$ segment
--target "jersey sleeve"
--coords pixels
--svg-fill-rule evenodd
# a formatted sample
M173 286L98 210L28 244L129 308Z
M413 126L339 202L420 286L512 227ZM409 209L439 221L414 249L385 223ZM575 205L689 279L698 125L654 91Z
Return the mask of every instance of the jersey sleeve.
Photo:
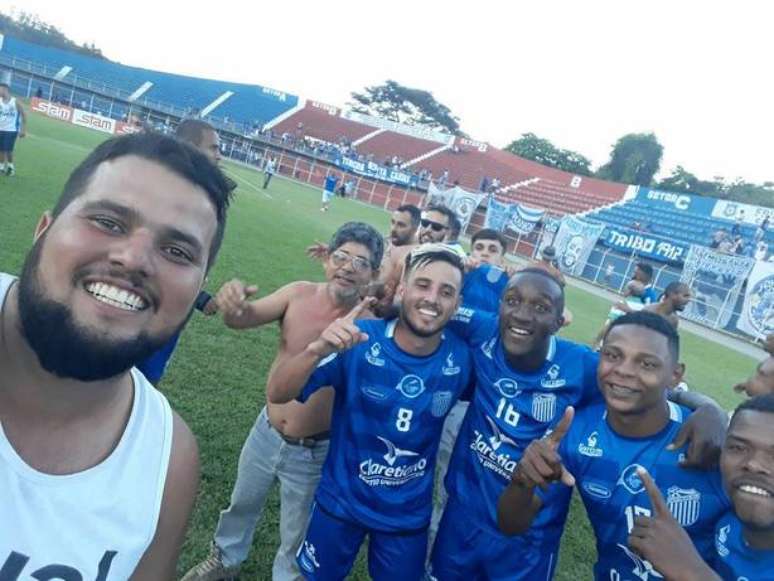
M588 348L584 348L582 355L583 370L581 399L579 400L578 407L584 407L604 402L604 399L598 385L597 376L597 370L599 363L600 354Z
M324 387L332 387L337 391L344 389L346 385L345 360L346 353L334 353L325 358L320 361L308 380L297 400L303 403L313 394L318 390Z
M460 307L447 325L447 328L453 332L471 346L476 345L485 341L491 336L492 329L496 328L497 319L497 315L483 311L466 307Z

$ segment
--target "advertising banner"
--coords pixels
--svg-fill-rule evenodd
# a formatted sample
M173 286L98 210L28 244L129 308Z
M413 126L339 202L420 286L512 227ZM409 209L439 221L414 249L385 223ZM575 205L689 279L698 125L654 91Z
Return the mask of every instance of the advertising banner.
M626 254L636 253L641 256L664 262L682 262L689 251L689 246L650 234L624 228L617 228L608 226L601 241L604 245Z
M771 224L774 225L774 208L770 208L722 200L718 200L715 205L712 213L712 217L729 220L735 220L739 219L744 223L757 226L768 216Z
M653 207L686 213L699 214L706 216L711 216L717 200L716 198L705 197L686 194L681 194L661 191L643 187L639 187L636 198L639 203Z
M413 174L398 169L390 168L368 161L362 161L339 154L333 161L336 166L344 170L366 177L377 179L385 182L403 186L416 187L419 179Z

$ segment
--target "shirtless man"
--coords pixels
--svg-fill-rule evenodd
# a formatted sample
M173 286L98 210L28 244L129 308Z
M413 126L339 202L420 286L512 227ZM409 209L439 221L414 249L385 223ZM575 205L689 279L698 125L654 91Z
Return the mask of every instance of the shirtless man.
M678 313L682 312L692 299L692 292L689 286L683 282L675 281L668 284L659 302L651 304L645 306L643 310L650 311L660 315L664 317L677 329L679 322Z
M274 481L279 480L281 493L280 546L274 562L272 579L282 581L301 578L295 559L295 553L302 539L328 447L333 390L322 389L304 403L294 401L280 405L267 402L246 440L240 457L237 477L229 508L222 512L214 537L213 549L208 558L188 572L183 581L211 581L229 579L237 575L241 563L247 558L256 526L261 516L266 497ZM297 282L285 286L266 297L252 301L246 300L258 290L238 280L229 281L219 291L216 300L228 326L235 329L247 329L279 321L282 328L278 353L269 375L273 374L276 363L281 356L299 353L333 321L349 313L358 302L365 288L376 278L383 253L383 238L373 227L362 223L348 222L333 235L324 264L327 283Z

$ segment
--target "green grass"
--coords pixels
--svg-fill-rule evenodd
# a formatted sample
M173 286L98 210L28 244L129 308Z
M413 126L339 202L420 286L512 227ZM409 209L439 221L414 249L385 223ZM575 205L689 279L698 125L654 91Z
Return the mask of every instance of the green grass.
M226 329L218 319L194 316L187 327L161 388L198 437L202 462L202 485L179 567L181 573L205 556L220 510L227 506L241 446L264 400L264 381L278 342L277 325L239 333ZM354 218L366 221L386 232L389 217L383 210L336 198L329 213L319 213L319 190L281 179L272 182L268 197L257 188L262 176L241 166L226 166L240 185L232 210L221 254L209 277L207 288L215 292L223 282L236 276L259 285L262 295L296 279L322 280L321 268L302 254L306 245L315 239L326 240L340 223ZM16 153L17 177L0 179L0 270L18 274L40 214L52 206L69 172L105 136L33 114L29 119L29 137L18 142ZM740 400L729 388L753 369L754 361L700 337L683 332L683 358L688 367L688 384L705 392L730 408ZM595 555L592 533L576 498L563 542L557 580L589 579ZM250 558L243 568L243 579L268 579L278 540L278 496L275 490L268 500ZM571 339L587 342L592 339L610 307L604 300L570 286L566 297L576 321L563 333ZM361 558L352 578L368 578Z

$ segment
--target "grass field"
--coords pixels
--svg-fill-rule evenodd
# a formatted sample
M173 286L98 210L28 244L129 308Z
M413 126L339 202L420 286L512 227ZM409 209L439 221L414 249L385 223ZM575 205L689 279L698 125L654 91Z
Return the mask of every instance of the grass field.
M186 329L161 388L198 437L202 462L202 481L198 500L179 568L180 574L206 555L219 512L227 504L236 473L236 464L241 446L264 400L264 381L275 352L279 332L276 326L238 333L225 328L219 319L195 315ZM314 239L326 240L342 222L353 219L366 221L386 232L389 217L383 210L336 198L329 213L319 213L319 191L284 179L273 180L267 195L257 187L262 175L240 166L226 166L239 184L238 195L232 208L221 254L209 277L207 288L214 293L223 282L235 277L258 284L263 295L293 280L322 280L321 268L303 255L304 247ZM16 154L17 177L0 177L0 271L18 273L31 242L34 228L41 213L53 204L70 170L105 136L31 114L28 138L18 142ZM752 370L756 362L698 336L683 333L683 353L689 384L712 396L730 409L740 400L729 387ZM595 555L593 538L581 508L576 501L564 538L557 580L589 579ZM254 548L243 570L242 579L269 579L273 557L278 543L278 495L273 491L255 537ZM563 333L574 340L589 342L606 316L608 305L599 298L572 287L568 289L568 304L575 315L575 323ZM361 558L352 578L367 579Z

